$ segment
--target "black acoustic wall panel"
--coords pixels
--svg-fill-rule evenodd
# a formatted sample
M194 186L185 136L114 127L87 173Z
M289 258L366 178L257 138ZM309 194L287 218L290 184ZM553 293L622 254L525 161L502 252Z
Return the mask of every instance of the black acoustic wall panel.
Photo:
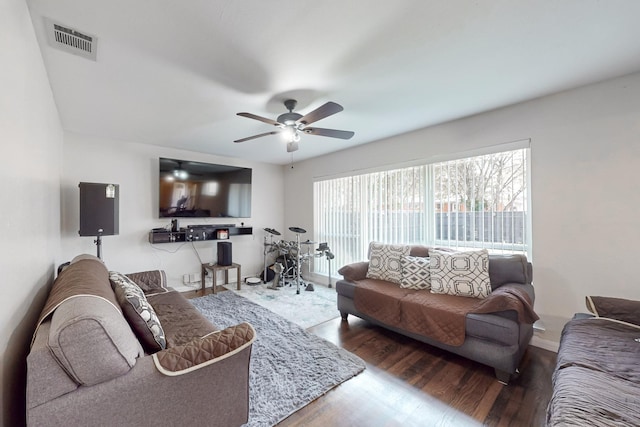
M218 265L225 266L230 266L232 263L232 249L231 242L217 242L217 251Z
M80 236L119 235L119 185L115 184L81 182L79 185L80 191L80 228L79 232Z

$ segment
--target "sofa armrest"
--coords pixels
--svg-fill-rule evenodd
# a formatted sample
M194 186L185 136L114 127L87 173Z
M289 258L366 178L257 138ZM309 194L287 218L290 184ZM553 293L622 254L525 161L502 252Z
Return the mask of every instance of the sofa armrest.
M239 426L247 423L249 406L249 370L252 346L246 343L232 352L196 366L191 372L177 373L169 375L159 370L154 356L142 356L128 373L117 378L88 387L82 386L36 406L30 405L27 411L27 426L57 426L68 425L97 426L105 424L123 426L143 426L159 424L170 426L194 425ZM42 376L42 381L52 380L46 371Z
M586 304L589 311L597 317L611 318L612 319L636 325L640 325L640 301L617 298L597 296L586 296Z
M342 275L345 280L353 282L353 281L365 279L368 271L369 261L364 261L362 262L358 262L346 265L339 269L338 273Z
M162 270L153 270L149 271L138 272L126 274L126 276L138 285L142 289L145 294L163 293L168 291L167 284L166 273Z
M251 346L255 338L255 331L251 325L245 322L207 335L201 338L193 340L185 344L163 350L153 354L154 363L159 372L167 376L176 376L197 370L227 358Z

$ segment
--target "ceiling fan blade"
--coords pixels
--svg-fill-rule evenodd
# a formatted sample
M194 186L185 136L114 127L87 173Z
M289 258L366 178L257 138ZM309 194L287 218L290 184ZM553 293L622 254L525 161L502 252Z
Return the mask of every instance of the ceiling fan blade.
M278 122L271 119L255 115L255 114L244 112L240 112L242 113L237 113L238 116L240 116L257 120L262 121L262 122L276 126L282 126L282 124Z
M296 121L300 123L307 125L313 123L329 116L337 113L343 111L343 107L336 103L332 102L328 102L315 110L305 115Z
M355 135L355 133L351 131L347 131L331 129L319 128L304 128L303 132L307 134L314 135L330 137L344 139L349 139Z
M280 131L272 131L270 132L263 133L261 134L255 135L237 140L234 141L235 143L239 143L258 138L270 135L280 134Z

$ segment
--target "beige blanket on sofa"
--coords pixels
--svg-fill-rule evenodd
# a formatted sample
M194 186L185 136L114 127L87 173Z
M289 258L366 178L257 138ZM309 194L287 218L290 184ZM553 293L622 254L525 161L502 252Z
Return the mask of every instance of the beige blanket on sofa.
M517 313L519 322L532 323L539 318L534 311L528 294L516 286L504 286L497 289L486 299L479 299L432 293L427 290L408 290L391 283L372 279L359 280L355 289L354 302L357 310L388 325L425 336L451 346L461 346L465 339L465 316L470 313L492 313L513 310Z

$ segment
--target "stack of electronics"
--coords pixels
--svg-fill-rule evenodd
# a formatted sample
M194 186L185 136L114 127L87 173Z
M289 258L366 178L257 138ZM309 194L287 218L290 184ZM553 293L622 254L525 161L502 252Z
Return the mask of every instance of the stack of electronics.
M185 228L185 237L186 241L213 240L228 238L228 229L236 226L233 224L217 224L215 225L190 225Z

